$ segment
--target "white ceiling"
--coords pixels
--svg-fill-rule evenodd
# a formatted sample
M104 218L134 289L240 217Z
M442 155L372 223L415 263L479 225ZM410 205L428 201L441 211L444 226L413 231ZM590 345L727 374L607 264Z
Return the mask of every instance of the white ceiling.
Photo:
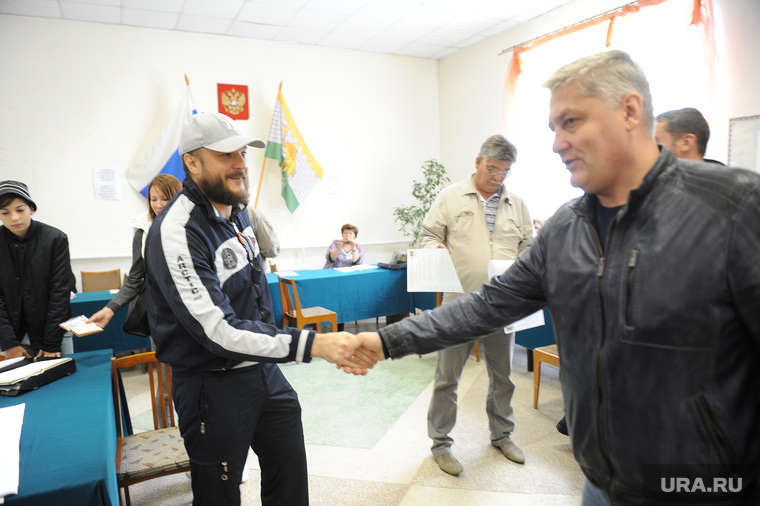
M5 14L52 18L214 34L297 43L437 59L524 22L572 0L0 0L0 13Z

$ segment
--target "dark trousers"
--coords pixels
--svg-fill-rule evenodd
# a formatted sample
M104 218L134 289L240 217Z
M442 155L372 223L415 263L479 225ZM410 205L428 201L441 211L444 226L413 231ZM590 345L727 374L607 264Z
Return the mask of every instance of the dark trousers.
M263 505L308 505L308 482L300 403L295 392L275 364L260 364L243 370L197 373L173 372L174 395L180 428L190 460L194 505L240 505L240 485L249 445L259 458L261 472L261 499Z

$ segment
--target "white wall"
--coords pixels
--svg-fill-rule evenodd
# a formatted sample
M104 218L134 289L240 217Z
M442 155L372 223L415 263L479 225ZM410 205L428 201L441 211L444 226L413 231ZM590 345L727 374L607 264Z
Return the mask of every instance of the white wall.
M502 131L502 99L507 67L512 53L499 56L501 51L630 2L626 0L574 0L574 1L521 25L443 58L439 64L439 82L441 129L441 161L456 180L471 172L480 145L487 136ZM709 119L711 126L711 138L706 156L726 162L728 149L728 120L732 117L760 114L760 67L756 48L760 46L760 34L757 29L760 18L760 3L755 0L714 0L716 15L716 37L720 59L718 73L717 96L721 104L719 115ZM534 215L540 215L535 210L555 209L561 202L543 203L542 185L546 184L546 177L521 177L535 169L530 161L519 156L520 148L518 144L518 159L515 165L515 174L506 184L523 197ZM555 178L571 192L564 167L559 163L559 169L547 177ZM656 113L668 110L667 105L655 103ZM664 54L662 58L679 58L676 54Z
M471 173L479 145L489 135L501 131L502 95L509 55L499 56L501 50L587 18L628 1L575 0L561 8L437 61L218 36L0 15L0 179L15 178L27 182L40 208L35 218L63 229L70 237L74 271L129 266L131 231L128 219L145 209L145 201L123 181L123 201L94 201L91 185L92 167L117 167L123 172L158 135L181 94L187 72L198 110L216 110L216 82L249 85L252 119L241 123L244 131L266 139L279 81L300 129L327 177L314 193L292 216L282 203L279 173L266 172L259 207L270 215L285 249L275 261L280 269L303 265L320 269L325 248L345 221L360 227L360 242L369 246L368 261L386 261L394 249L406 248L406 241L393 223L392 208L410 202L411 181L420 178L419 166L427 159L439 158L455 181ZM718 78L721 117L711 118L712 136L707 156L727 160L728 118L760 114L760 66L758 62L760 4L754 0L714 0L720 64ZM525 197L540 198L542 180L513 178L514 190ZM250 157L251 192L255 195L263 153L254 151ZM341 173L342 195L331 194L328 182ZM519 159L515 170L530 169L530 160ZM566 183L567 175L560 170L556 176Z
M392 208L410 203L411 184L424 160L439 157L439 137L437 61L229 37L79 22L0 15L0 179L16 179L26 182L39 208L35 217L68 233L76 278L81 270L111 268L117 260L122 269L128 269L132 234L129 218L147 209L145 200L122 179L122 201L95 201L90 176L93 167L117 167L121 173L156 139L182 94L187 73L198 110L217 110L216 83L246 84L249 88L252 119L240 123L243 131L266 140L279 84L283 80L283 93L307 145L324 170L326 179L292 215L280 195L280 172L266 171L258 207L266 212L276 228L284 250L277 268L303 264L321 269L328 244L340 235L340 225L349 222L358 226L360 243L370 245L368 261L389 261L393 249L406 248L406 241L393 222ZM263 160L263 150L249 151L249 176L254 199ZM338 189L328 184L336 174L341 174Z

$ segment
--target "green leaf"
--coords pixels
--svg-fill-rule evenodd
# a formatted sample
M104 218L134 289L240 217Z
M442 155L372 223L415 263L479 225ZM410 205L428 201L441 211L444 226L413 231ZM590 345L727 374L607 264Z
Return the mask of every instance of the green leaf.
M410 246L414 247L418 244L419 235L422 223L436 197L440 192L450 181L445 168L434 158L423 163L422 168L424 181L414 181L412 187L412 195L417 201L417 205L407 206L400 206L393 209L394 219L400 231L412 239Z

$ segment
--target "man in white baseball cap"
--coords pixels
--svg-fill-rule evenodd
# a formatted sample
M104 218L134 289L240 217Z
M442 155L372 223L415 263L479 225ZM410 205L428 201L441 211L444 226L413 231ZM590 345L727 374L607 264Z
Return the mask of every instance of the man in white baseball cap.
M180 156L203 147L214 151L225 152L235 151L247 145L264 149L266 145L264 141L243 134L233 120L228 116L218 113L201 112L190 117L184 124L179 149Z
M261 504L308 505L308 480L300 405L296 394L275 363L308 362L316 356L341 365L345 371L363 375L376 359L360 353L348 359L345 352L350 333L327 333L276 326L266 278L261 265L260 250L245 208L248 196L247 146L264 148L266 143L244 134L230 118L218 113L199 113L185 121L179 147L186 174L182 191L156 217L147 237L145 254L149 321L158 359L172 366L173 389L181 432L190 460L194 505L239 505L241 479L249 446L257 455L261 466Z

